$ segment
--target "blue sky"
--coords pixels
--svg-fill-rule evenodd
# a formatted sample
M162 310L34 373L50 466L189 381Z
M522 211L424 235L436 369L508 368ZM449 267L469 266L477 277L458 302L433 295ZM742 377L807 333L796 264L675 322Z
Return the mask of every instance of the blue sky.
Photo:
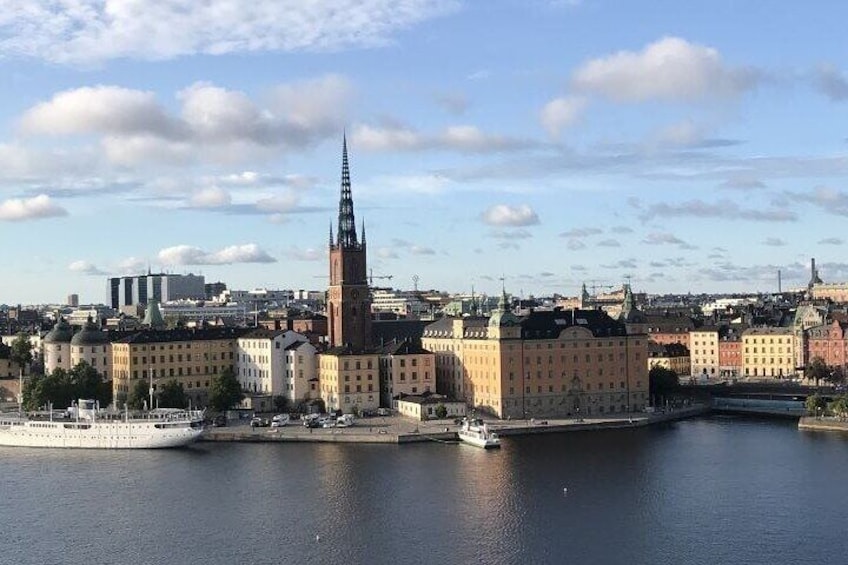
M848 281L845 253L848 78L843 2L775 3L566 0L378 0L318 2L272 0L158 1L33 0L0 13L0 236L5 266L0 303L56 302L76 291L86 303L105 300L105 277L145 271L198 272L236 288L322 288L325 283L328 224L337 212L342 131L348 134L357 220L367 222L370 266L400 288L411 288L416 274L421 288L497 292L503 275L510 293L575 295L581 284L613 285L630 278L635 289L649 293L775 291L779 269L786 288L807 283L809 258L815 256L825 282Z

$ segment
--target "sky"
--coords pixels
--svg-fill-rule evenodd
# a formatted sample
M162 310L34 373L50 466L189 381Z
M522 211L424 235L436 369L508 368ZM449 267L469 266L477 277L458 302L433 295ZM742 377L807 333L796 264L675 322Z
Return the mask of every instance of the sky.
M106 277L147 272L195 273L237 289L326 287L328 224L337 220L342 138L347 135L356 219L366 224L369 262L377 284L424 289L496 293L502 284L515 295L577 295L582 283L599 290L629 281L637 293L776 292L780 270L784 290L806 284L813 256L826 283L847 281L848 137L848 44L844 32L848 3L596 0L251 0L105 0L28 0L0 11L0 239L4 269L0 282L0 304L55 303L76 292L84 303L106 301Z

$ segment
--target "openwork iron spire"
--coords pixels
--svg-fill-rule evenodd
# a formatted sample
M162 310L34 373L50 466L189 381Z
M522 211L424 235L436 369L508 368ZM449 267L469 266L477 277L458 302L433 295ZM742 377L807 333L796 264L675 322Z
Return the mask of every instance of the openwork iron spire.
M337 233L339 247L346 249L354 248L358 246L351 188L347 148L345 135L343 139L342 173L341 184L341 193L339 207L338 234Z

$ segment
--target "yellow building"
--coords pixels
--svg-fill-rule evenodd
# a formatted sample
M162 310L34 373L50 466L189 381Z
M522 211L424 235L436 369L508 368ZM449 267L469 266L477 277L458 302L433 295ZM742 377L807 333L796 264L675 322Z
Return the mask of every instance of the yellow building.
M235 370L235 355L237 338L244 333L244 329L228 328L213 328L209 329L149 330L136 333L112 343L112 360L113 392L115 399L125 399L139 378L147 380L152 375L154 391L164 384L173 380L183 385L185 391L196 405L205 405L208 401L208 391L212 378L220 374L226 369Z
M380 350L380 375L381 405L385 407L393 407L393 400L400 395L420 395L426 393L435 393L436 389L435 366L435 355L431 352L406 340L398 342L394 341L385 345Z
M701 377L705 375L709 378L717 377L720 373L719 350L719 333L718 328L712 327L704 327L702 328L690 330L689 335L691 366L691 375L695 377Z
M793 378L796 374L795 358L796 338L793 328L783 327L764 327L762 328L749 328L742 333L742 376L746 378Z
M673 371L680 377L688 377L691 372L691 360L689 351L683 344L673 343L663 345L649 341L648 346L648 354L647 367L648 371L655 367L661 367Z
M353 353L349 347L335 347L319 355L318 366L319 390L327 411L341 410L344 414L375 410L379 407L379 355L375 353Z
M597 310L581 310L533 312L522 318L515 317L507 309L507 298L503 295L498 310L487 320L480 318L442 319L426 327L422 340L423 347L435 353L439 392L465 400L467 405L503 418L570 417L629 412L643 409L648 402L647 341L644 334L627 335L624 324Z

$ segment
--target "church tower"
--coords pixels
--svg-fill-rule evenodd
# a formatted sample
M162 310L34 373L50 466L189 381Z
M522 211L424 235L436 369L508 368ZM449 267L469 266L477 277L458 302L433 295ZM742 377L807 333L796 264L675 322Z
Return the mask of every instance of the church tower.
M333 237L332 224L330 230L329 253L328 325L330 346L335 347L346 346L356 353L366 351L371 345L371 303L366 270L366 246L364 222L362 226L362 241L358 240L355 223L346 141L346 136L343 142L341 186L337 231L335 241Z

